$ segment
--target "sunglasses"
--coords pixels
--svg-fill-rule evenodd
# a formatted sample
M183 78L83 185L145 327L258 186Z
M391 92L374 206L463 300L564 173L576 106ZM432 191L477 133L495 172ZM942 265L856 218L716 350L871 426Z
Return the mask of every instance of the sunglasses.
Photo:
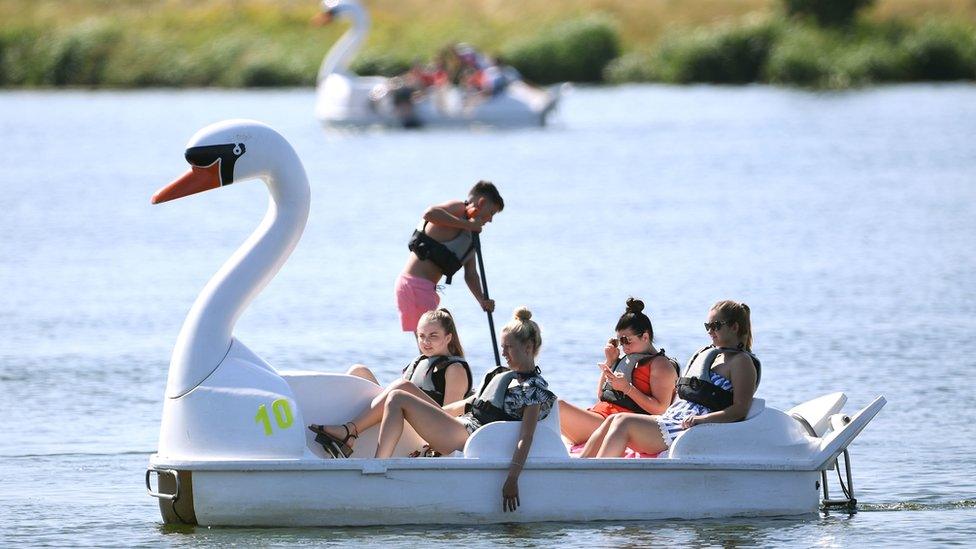
M629 345L630 343L639 341L639 337L643 334L637 334L639 335L632 336L622 335L617 338L620 345Z
M719 320L721 321L709 322L704 323L704 326L707 332L716 331L720 329L723 325L728 326L732 324L727 321L723 321Z

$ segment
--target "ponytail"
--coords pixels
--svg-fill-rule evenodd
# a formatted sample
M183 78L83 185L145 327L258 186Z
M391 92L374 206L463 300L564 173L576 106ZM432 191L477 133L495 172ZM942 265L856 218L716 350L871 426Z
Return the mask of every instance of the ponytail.
M751 328L750 307L744 303L728 300L723 300L713 305L711 310L718 312L719 319L731 323L738 323L738 330L737 334L740 342L747 351L751 351L753 341Z
M421 317L418 324L427 321L436 321L444 329L445 333L452 335L451 340L448 345L448 352L453 356L464 357L464 351L456 327L453 317L447 308L441 308L425 312Z

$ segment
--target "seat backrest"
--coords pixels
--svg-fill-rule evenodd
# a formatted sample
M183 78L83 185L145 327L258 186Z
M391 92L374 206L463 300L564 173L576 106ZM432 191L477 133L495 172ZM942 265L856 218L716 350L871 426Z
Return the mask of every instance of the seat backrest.
M359 377L343 374L297 371L293 372L281 372L281 376L291 387L300 410L295 419L306 424L316 424L337 425L351 420L368 408L371 402L382 390L380 386ZM361 432L354 446L353 457L373 457L377 446L378 427L374 426ZM403 434L394 452L394 456L405 456L423 445L423 441L409 425L405 423ZM306 436L307 445L311 452L320 457L325 457L324 450L314 441L315 435L303 426Z
M749 411L743 421L748 421L754 419L765 410L765 400L760 398L753 398ZM669 449L662 453L660 457L669 457L671 454L671 450L674 448L678 441L687 431L687 430L678 433L675 437Z
M464 457L471 458L511 458L517 443L522 424L520 421L502 421L490 423L478 429L469 437L464 449ZM569 453L560 435L559 406L554 404L548 416L538 422L529 453L527 458L569 458Z
M748 420L753 418L762 412L765 408L765 403L764 399L758 398L753 398L752 403L748 412L744 420Z

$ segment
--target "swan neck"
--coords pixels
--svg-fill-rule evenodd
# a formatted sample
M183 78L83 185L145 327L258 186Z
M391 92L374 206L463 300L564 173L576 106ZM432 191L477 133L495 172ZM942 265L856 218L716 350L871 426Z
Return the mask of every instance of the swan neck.
M319 71L317 82L321 82L331 74L336 73L348 73L350 64L360 49L369 30L370 24L369 16L363 8L355 4L351 4L347 9L349 9L348 15L352 20L352 25L332 47L324 58Z
M212 277L194 303L182 327L172 359L167 387L167 396L171 398L182 396L201 383L218 367L232 344L234 327L241 314L277 273L290 255L300 239L307 221L310 193L306 174L297 156L288 146L293 162L283 165L283 169L268 173L263 177L270 194L268 210L257 228Z

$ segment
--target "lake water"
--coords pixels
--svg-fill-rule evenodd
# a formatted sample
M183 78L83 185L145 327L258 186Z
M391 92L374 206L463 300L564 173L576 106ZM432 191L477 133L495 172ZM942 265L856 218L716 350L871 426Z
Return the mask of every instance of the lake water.
M313 91L1 92L0 101L0 426L0 545L141 546L419 544L483 546L770 545L820 546L970 544L976 534L976 393L968 383L976 363L968 350L976 323L976 87L917 85L822 94L761 87L628 87L574 90L549 128L514 131L324 132L312 118ZM859 511L797 518L445 527L306 529L169 528L162 526L156 502L144 493L143 473L157 440L169 355L187 309L208 278L256 225L268 203L263 184L245 183L154 207L149 196L187 168L182 157L185 140L206 123L236 116L263 120L289 137L307 166L313 197L307 232L289 262L239 321L236 336L278 368L339 371L356 361L373 366L385 383L416 353L410 336L399 333L391 284L404 264L408 236L426 205L462 196L475 180L497 182L508 206L483 233L487 278L503 324L515 306L528 304L545 331L540 363L555 392L573 402L590 404L602 347L630 294L646 300L660 345L682 361L708 341L701 325L712 302L729 297L752 307L755 349L765 365L759 396L781 410L829 391L846 390L851 411L883 393L890 403L851 446ZM446 289L442 303L454 311L476 375L493 361L486 321L462 283Z

